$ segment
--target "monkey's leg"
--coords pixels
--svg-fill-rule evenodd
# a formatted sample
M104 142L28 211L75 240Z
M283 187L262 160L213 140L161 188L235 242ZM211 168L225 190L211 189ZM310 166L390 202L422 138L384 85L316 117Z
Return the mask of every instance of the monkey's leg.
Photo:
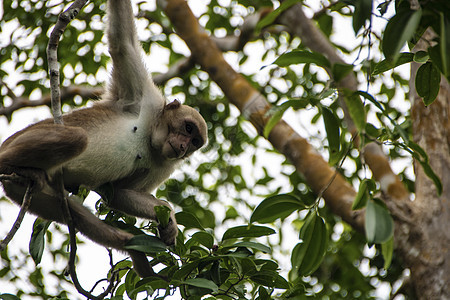
M46 181L46 172L50 169L59 165L83 152L87 144L87 136L85 132L82 128L51 124L38 123L19 132L7 139L0 148L0 173L5 174L10 174L14 173L30 179L35 183L35 191L43 187Z
M169 207L171 211L169 223L166 227L159 226L160 237L165 244L170 245L174 245L178 230L174 212L167 202L159 199L150 194L127 189L115 189L113 199L108 199L109 201L108 206L112 208L133 216L148 219L157 220L154 207L163 205Z
M133 236L133 235L108 225L100 220L85 207L81 204L71 199L68 199L69 207L74 223L75 228L82 234L91 240L104 246L113 248L122 251L127 251L131 257L135 268L138 274L142 277L151 276L155 274L149 264L145 254L141 252L124 250L124 246ZM56 191L52 190L47 186L43 191L39 192L33 193L29 211L45 219L51 220L60 223L64 223L61 199L56 196ZM24 191L21 185L8 181L4 181L4 186L8 197L15 199L20 203L23 199Z

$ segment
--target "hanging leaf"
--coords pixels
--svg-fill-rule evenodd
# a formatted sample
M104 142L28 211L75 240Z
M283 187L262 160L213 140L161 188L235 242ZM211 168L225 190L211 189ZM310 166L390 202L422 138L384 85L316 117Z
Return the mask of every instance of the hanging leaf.
M394 245L394 236L392 236L389 240L381 244L382 252L381 250L384 260L384 268L386 271L389 267L391 263L393 255Z
M264 223L271 223L278 219L283 219L290 215L294 211L303 209L306 207L301 200L294 196L290 194L281 194L266 198L256 207L250 219L251 223L255 222Z
M358 131L363 132L365 128L366 120L366 116L363 102L361 100L360 96L356 93L350 92L346 92L345 95L344 99L349 111L351 117Z
M365 179L361 181L359 187L358 192L352 205L352 210L357 210L362 208L365 207L369 198L369 195L367 187L367 179Z
M446 17L442 11L440 13L440 42L439 40L441 58L442 64L442 72L444 76L449 77L450 73L450 59L448 58L448 54L450 50L450 21L447 15L447 19Z
M447 60L447 66L445 67L442 59L441 50L440 44L428 48L428 53L432 62L433 65L438 68L438 69L441 73L445 75L445 70L446 69L450 69L450 60ZM450 74L447 74L446 76L449 81L450 81Z
M326 226L324 219L315 212L311 212L307 217L300 231L300 236L301 242L296 245L293 250L291 255L292 271L300 276L307 276L317 269L322 261L327 249L328 236Z
M381 200L375 198L374 200L369 200L366 206L365 223L366 239L369 244L380 244L385 242L389 240L393 235L394 225L393 220L389 212L384 204Z
M325 107L322 107L322 114L327 135L327 138L329 145L330 162L332 157L336 157L339 153L340 147L340 129L338 120L336 116L332 112L332 111Z
M356 35L360 29L360 28L364 26L366 22L366 20L370 19L372 12L372 0L354 0L353 3L355 7L355 10L353 16L353 21L352 23L355 34Z
M45 234L52 221L48 221L37 217L33 225L33 230L29 245L29 252L35 263L37 266L41 261L42 257L45 246Z
M399 53L404 44L412 38L420 22L422 14L421 10L414 11L407 9L403 8L398 10L396 14L391 18L386 26L382 40L382 46L384 55L387 59L395 62L399 56Z
M428 62L421 66L420 66L417 72L415 80L415 84L418 95L422 97L423 101L426 106L430 105L436 98L438 94L440 87L440 78L441 78L439 70L435 67L433 63Z

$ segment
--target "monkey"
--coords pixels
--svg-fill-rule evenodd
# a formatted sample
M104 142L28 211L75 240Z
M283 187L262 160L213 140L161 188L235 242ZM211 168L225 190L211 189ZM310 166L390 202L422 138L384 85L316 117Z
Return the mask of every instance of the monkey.
M158 221L153 207L163 205L171 208L169 203L153 196L151 192L164 182L183 160L202 147L207 139L207 124L198 111L175 100L168 104L148 73L142 57L143 51L138 39L130 0L108 0L106 33L112 64L111 77L104 96L91 107L78 109L63 115L63 125L55 124L51 118L29 126L8 138L0 147L0 174L17 175L25 180L3 180L2 184L8 198L20 205L23 200L28 181L32 183L32 196L29 211L44 219L65 223L56 177L61 175L66 191L75 191L80 187L99 192L107 185L113 190L105 204L112 209L137 217ZM136 271L140 277L152 276L156 274L151 267L145 254L136 250L128 250L124 247L135 235L118 229L103 222L84 206L76 201L68 199L69 209L76 230L96 243L129 253ZM159 236L166 245L174 245L178 230L174 212L172 208L169 221L166 227L158 226Z

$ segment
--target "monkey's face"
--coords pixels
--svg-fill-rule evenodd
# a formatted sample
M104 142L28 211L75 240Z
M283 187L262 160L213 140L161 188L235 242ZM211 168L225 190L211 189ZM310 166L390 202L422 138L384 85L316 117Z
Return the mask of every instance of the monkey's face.
M205 144L207 137L207 129L205 121L197 111L189 106L169 104L169 109L165 110L162 117L167 125L165 132L167 132L165 139L162 145L161 152L164 157L168 159L182 159L187 157L200 148Z

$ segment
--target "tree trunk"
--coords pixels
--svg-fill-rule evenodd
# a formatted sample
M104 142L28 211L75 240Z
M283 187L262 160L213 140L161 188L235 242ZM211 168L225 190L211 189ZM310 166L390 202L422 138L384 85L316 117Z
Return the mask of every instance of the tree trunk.
M399 245L405 257L405 261L410 269L412 281L419 299L450 299L450 161L450 107L449 103L450 95L450 86L447 80L442 76L440 90L436 100L430 105L426 107L414 89L415 74L419 66L415 63L411 67L410 94L412 104L413 140L425 150L429 157L431 167L441 180L443 187L442 196L438 195L434 184L426 175L418 162L414 165L416 177L415 189L416 187L415 200L410 204L413 214L412 224L415 226L409 234L409 238L401 240ZM424 39L431 40L431 32L427 31L420 42L416 47L418 51L425 42Z

